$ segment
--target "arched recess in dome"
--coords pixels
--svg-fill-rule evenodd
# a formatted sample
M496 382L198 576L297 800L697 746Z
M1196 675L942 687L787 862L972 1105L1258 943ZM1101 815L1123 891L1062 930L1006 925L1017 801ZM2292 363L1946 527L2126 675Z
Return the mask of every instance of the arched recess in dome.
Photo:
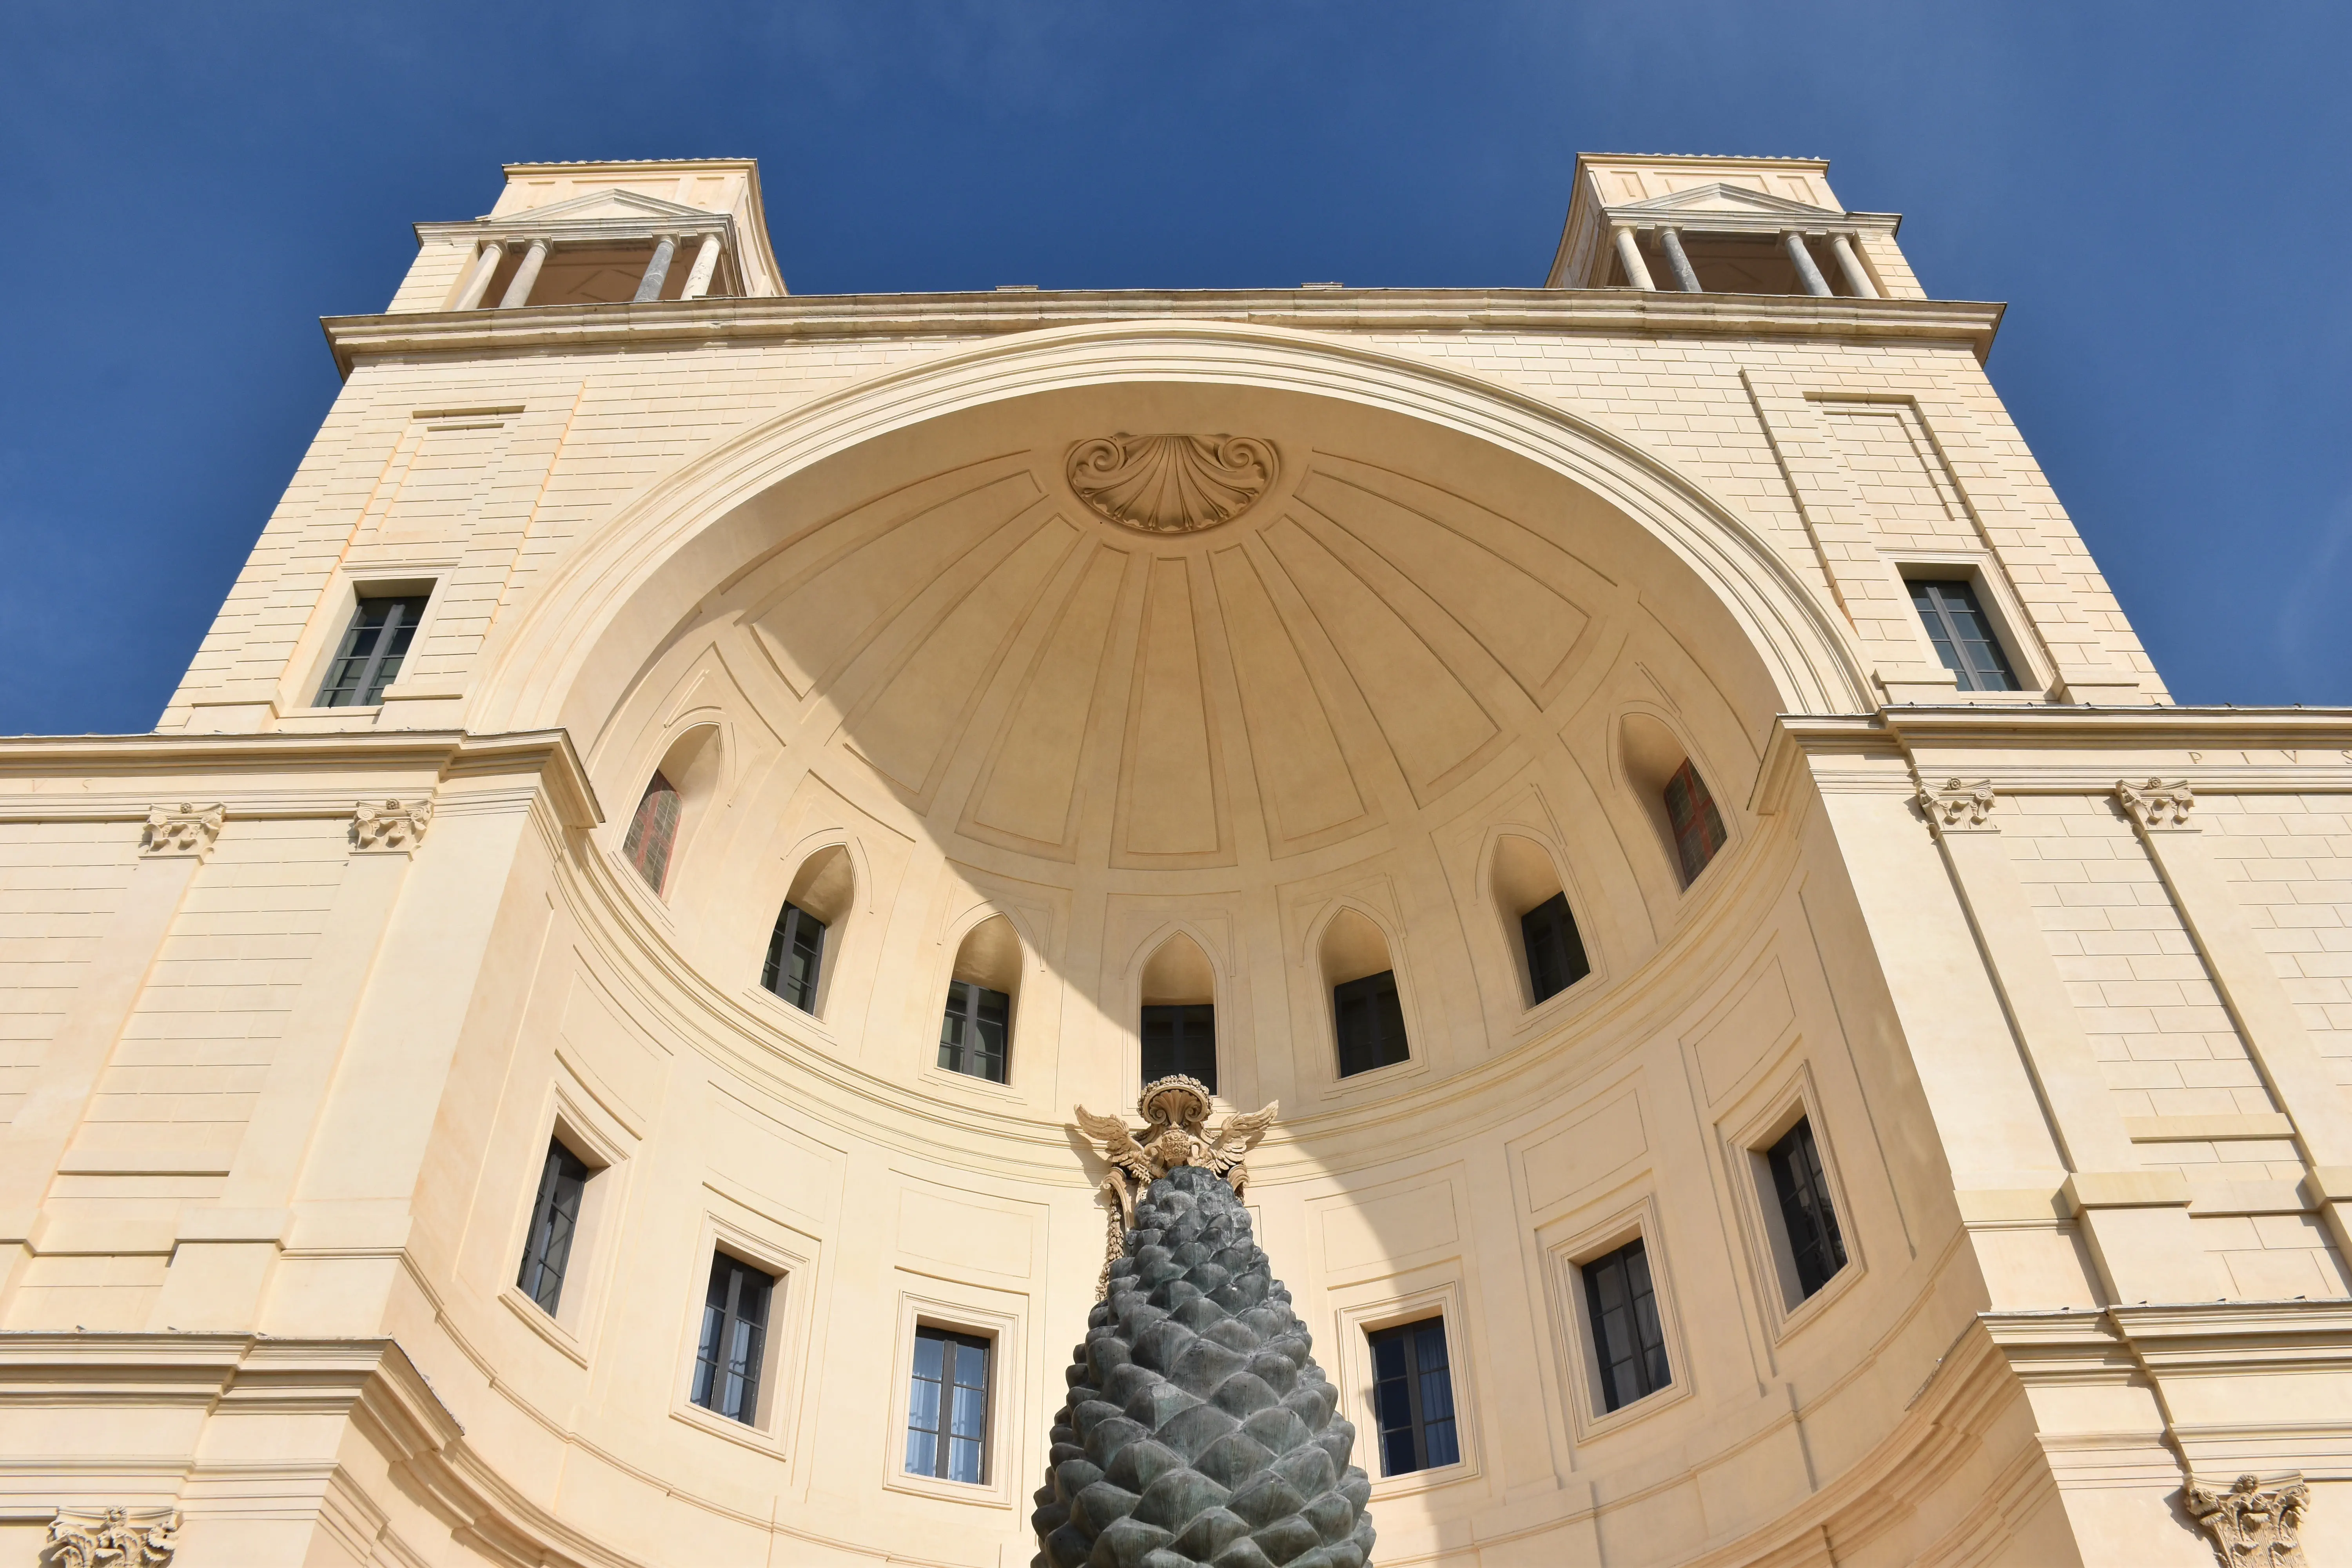
M728 582L778 547L776 509L755 505L796 476L898 430L1051 391L1154 385L1267 389L1341 401L1449 430L1557 474L1600 499L1685 566L1689 588L1722 607L1762 665L1779 712L1868 711L1874 705L1866 673L1848 634L1767 543L1719 502L1646 453L1568 411L1442 366L1301 331L1221 323L1162 322L1076 328L1021 335L938 358L812 402L721 444L625 505L514 619L493 629L467 705L467 726L481 732L563 725L579 737L597 734L628 682L712 586Z

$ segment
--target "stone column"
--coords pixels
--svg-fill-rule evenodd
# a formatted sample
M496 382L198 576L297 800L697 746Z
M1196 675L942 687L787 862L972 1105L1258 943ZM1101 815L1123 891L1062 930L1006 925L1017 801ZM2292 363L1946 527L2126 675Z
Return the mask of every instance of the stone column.
M1836 233L1831 239L1832 249L1843 278L1852 293L1858 298L1874 299L1880 296L1864 268L1849 236Z
M1781 236L1784 248L1794 265L1805 291L1811 296L1830 297L1832 290L1815 263L1801 232L1788 229Z
M501 299L499 308L505 309L526 305L551 248L551 242L544 237L530 239L518 271Z
M485 240L480 243L476 258L461 289L451 308L457 310L472 310L479 307L503 256L503 246L496 240Z
M1678 229L1663 226L1658 231L1660 245L1679 289L1683 291L1692 293L1703 292L1700 283L1684 248Z
M677 237L666 235L659 237L651 258L631 302L646 302L658 300L677 247Z
M709 291L722 248L721 235L712 233L703 237L681 296L685 300L696 300L705 297Z
M1654 291L1656 287L1639 250L1633 229L1628 226L1617 226L1614 231L1614 244L1631 285L1644 290Z

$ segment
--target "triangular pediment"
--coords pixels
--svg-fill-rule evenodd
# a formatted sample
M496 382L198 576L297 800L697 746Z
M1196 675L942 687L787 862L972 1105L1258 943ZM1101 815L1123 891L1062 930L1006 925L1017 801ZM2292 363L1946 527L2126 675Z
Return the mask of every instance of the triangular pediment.
M607 188L543 206L502 215L497 221L507 223L557 223L604 219L635 219L651 221L711 218L719 215L653 195L618 188Z
M1837 211L1722 182L1710 182L1660 196L1607 206L1612 217L1643 215L1690 216L1705 216L1770 218L1801 217L1814 219L1843 217Z

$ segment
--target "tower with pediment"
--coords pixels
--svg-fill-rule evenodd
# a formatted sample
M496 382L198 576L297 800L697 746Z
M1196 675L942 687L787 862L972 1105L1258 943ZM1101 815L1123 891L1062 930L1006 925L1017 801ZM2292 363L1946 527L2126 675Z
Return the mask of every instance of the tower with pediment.
M0 741L0 1355L7 1359L0 1562L667 1568L711 1562L1344 1568L1380 1564L2315 1564L2350 1549L2352 715L2175 705L1985 374L2002 308L1929 294L1886 215L1845 211L1819 160L1586 155L1544 287L789 294L748 160L513 165L486 216L418 225L418 257L386 310L324 323L344 386L152 733ZM1253 1135L1245 1184L1112 1166L1171 1096Z

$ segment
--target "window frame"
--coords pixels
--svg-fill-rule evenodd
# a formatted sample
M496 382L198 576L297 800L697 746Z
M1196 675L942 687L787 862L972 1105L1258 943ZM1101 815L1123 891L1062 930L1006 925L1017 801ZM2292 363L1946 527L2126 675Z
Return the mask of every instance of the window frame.
M1395 1327L1441 1317L1444 1323L1449 1363L1460 1374L1452 1381L1458 1458L1454 1463L1391 1476L1370 1474L1374 1499L1392 1499L1475 1481L1484 1473L1480 1441L1476 1347L1469 1341L1467 1300L1459 1259L1448 1258L1398 1273L1381 1270L1375 1277L1335 1281L1328 1286L1337 1320L1330 1375L1340 1394L1340 1411L1358 1427L1360 1446L1377 1439L1378 1423L1370 1335ZM1344 1197L1352 1205L1366 1195L1360 1193ZM1454 1189L1458 1198L1459 1178L1449 1176Z
M1139 1059L1141 1083L1147 1084L1163 1077L1181 1073L1205 1084L1213 1095L1219 1091L1219 1054L1214 1002L1177 1004L1139 1004ZM1169 1018L1178 1037L1173 1046L1176 1060L1167 1072L1155 1072L1150 1063L1150 1034L1154 1013L1176 1016ZM1196 1014L1207 1031L1208 1070L1206 1074L1186 1072L1183 1062L1188 1030L1183 1026Z
M1412 1030L1407 1021L1402 979L1394 966L1391 949L1391 968L1328 985L1327 993L1334 1048L1334 1069L1339 1083L1362 1079L1389 1068L1403 1068L1414 1062ZM1370 983L1386 979L1385 993L1395 1000L1398 1035L1402 1046L1402 1054L1393 1059L1374 1061L1350 1071L1348 1066L1348 1042L1343 1026L1342 994L1353 988L1370 988ZM1377 991L1364 989L1365 994L1379 994Z
M667 903L667 894L677 858L685 818L685 796L678 785L656 764L648 773L639 797L621 832L615 852L622 864L632 872L657 902ZM628 845L646 810L646 803L654 798L657 785L666 790L670 799L677 803L667 828L659 878L649 876L643 861L632 855Z
M1999 620L1987 611L1973 572L1938 572L1929 568L1911 567L1901 572L1902 582L1937 665L1953 676L1958 691L1965 697L2021 692L2028 688L2007 647ZM2004 686L1978 684L1985 675L1973 668L1962 650L1967 640L1942 595L1931 590L1957 586L1965 610L1982 625L1984 640L1999 667L1995 672L2009 682ZM1942 643L1948 642L1961 667L1945 661ZM1928 590L1932 606L1919 603L1922 589Z
M403 579L384 581L353 581L349 584L350 596L338 630L331 631L306 708L319 713L375 712L383 706L383 692L398 682L432 617L437 581ZM405 604L415 602L415 618L405 626L408 635L394 673L377 684L373 679L387 658L382 647L376 648L368 656L352 701L331 703L324 700L336 682L339 668L351 656L347 650L361 629L358 623L371 603ZM373 686L374 701L363 700Z
M1731 846L1731 837L1721 810L1694 758L1686 752L1684 760L1658 788L1675 866L1685 891L1695 886ZM1700 830L1703 837L1710 826L1717 841L1698 866L1692 868L1685 848L1683 825L1677 822L1670 792L1686 773L1698 796L1691 825Z
M1855 1287L1868 1269L1867 1247L1843 1178L1834 1128L1830 1124L1810 1061L1801 1055L1792 1064L1786 1058L1735 1104L1733 1111L1717 1129L1734 1207L1738 1211L1761 1315L1775 1345L1804 1329ZM1845 1263L1809 1297L1800 1294L1793 1255L1780 1215L1766 1152L1801 1119L1810 1124L1845 1254Z
M1454 1395L1454 1359L1443 1311L1364 1331L1372 1377L1373 1444L1383 1479L1404 1477L1459 1465L1461 1458L1459 1406ZM1381 1390L1387 1381L1381 1374L1381 1352L1386 1342L1402 1346L1406 1364L1402 1381L1407 1406L1403 1429L1414 1451L1414 1463L1405 1468L1391 1471L1385 1412L1381 1409ZM1423 1409L1426 1381L1434 1372L1444 1374L1447 1415L1432 1419ZM1429 1428L1438 1419L1451 1429L1447 1434L1454 1456L1442 1461L1431 1459ZM1434 1369L1420 1363L1426 1330L1434 1324L1438 1347L1446 1359Z
M1029 1426L1028 1403L1034 1393L1024 1381L1029 1352L1025 1324L1029 1298L1024 1292L956 1282L900 1270L897 1331L892 1340L889 1405L879 1452L882 1489L981 1510L974 1520L998 1518L994 1511L1015 1507L1025 1498L1021 1444ZM917 1331L925 1327L990 1340L992 1352L982 1482L971 1483L911 1473L904 1468Z
M1675 1386L1674 1360L1667 1349L1659 1286L1650 1263L1650 1249L1644 1237L1637 1233L1605 1252L1582 1259L1577 1266L1587 1305L1586 1326L1591 1341L1592 1363L1602 1415L1615 1415ZM1629 1298L1622 1310L1633 1326L1636 1341L1628 1363L1635 1369L1641 1387L1629 1394L1621 1394L1611 1374L1618 1363L1607 1342L1612 1321L1618 1310L1604 1304L1603 1292L1612 1278L1622 1281ZM1641 1298L1647 1297L1650 1319L1656 1328L1656 1343L1648 1345L1641 1332ZM1654 1354L1664 1364L1664 1377L1653 1382L1648 1359Z
M1572 1217L1540 1227L1549 1261L1546 1282L1561 1365L1568 1370L1568 1386L1563 1393L1574 1441L1593 1442L1654 1418L1697 1394L1697 1374L1678 1313L1672 1255L1654 1189L1572 1229ZM1585 1263L1612 1253L1636 1237L1643 1243L1673 1383L1612 1411L1606 1408L1582 1269Z
M1981 552L1961 551L1905 550L1882 555L1894 574L1906 607L1911 606L1909 584L1916 578L1967 582L2020 684L2016 690L1970 690L1955 686L1951 700L1974 704L2041 703L2055 681L2054 670L2043 657L2031 621L1997 563ZM1948 676L1914 606L1910 622L1923 668Z
M820 1017L824 996L832 926L786 899L782 903L762 965L760 987L774 997L813 1018ZM772 984L771 975L782 976L781 954L803 922L815 927L816 941L806 984L807 1003L796 1000Z
M696 1342L695 1362L687 1396L688 1404L717 1419L730 1421L756 1430L763 1427L772 1412L773 1379L769 1375L774 1369L772 1352L785 1278L738 1255L723 1244L709 1250ZM746 1276L755 1276L765 1282L761 1294L761 1313L752 1335L751 1370L748 1377L751 1408L750 1415L730 1415L718 1404L707 1404L694 1395L702 1382L705 1364L720 1367L705 1354L710 1330L710 1293L717 1286L722 1264L730 1266L726 1302L720 1307L719 1329L723 1337L729 1326L745 1321L735 1310L741 1282ZM715 1371L713 1398L721 1398Z
M1591 976L1593 970L1589 949L1584 942L1580 925L1575 921L1574 907L1564 888L1531 909L1519 912L1517 922L1521 953L1524 963L1529 1009L1539 1007L1563 995ZM1528 921L1538 914L1550 909L1557 902L1565 920L1572 967L1580 965L1579 972L1550 991L1538 994L1535 945L1528 940Z
M519 1182L506 1256L511 1266L502 1274L499 1298L520 1321L576 1364L585 1367L608 1293L611 1265L610 1230L624 1209L633 1134L597 1106L593 1098L560 1065L533 1125L536 1133L528 1146L537 1156L526 1168L541 1173L550 1144L562 1142L588 1169L556 1310L551 1314L520 1286L520 1260L529 1247L539 1184L538 1175Z
M993 1337L918 1320L906 1370L908 1415L902 1432L901 1468L909 1477L966 1486L987 1487L997 1455L991 1441L993 1411L999 1391L997 1346ZM978 1386L981 1405L979 1476L969 1481L947 1473L943 1468L952 1463L951 1394L971 1386L959 1381L958 1366L948 1363L947 1346L977 1349L982 1357L982 1381ZM927 1341L943 1346L938 1417L941 1424L929 1433L934 1440L934 1468L928 1472L913 1469L907 1449L915 1436L914 1384L935 1381L924 1377L921 1367L922 1347Z
M581 1221L595 1170L558 1133L550 1137L539 1183L534 1189L523 1252L517 1271L516 1287L552 1319L560 1316L564 1284L571 1277L570 1259L580 1237ZM554 1221L561 1210L563 1181L570 1173L564 1163L577 1169L571 1212L563 1216L562 1261L551 1268L545 1254L552 1250ZM547 1300L546 1274L553 1273L553 1301Z
M940 1073L1009 1089L1015 997L1013 994L998 991L973 982L959 980L950 973L940 1008L941 1037L938 1043L938 1053L944 1054L952 1049L962 1055L969 1049L961 1045L951 1047L944 1036L961 986L975 999L992 996L1003 998L1004 1013L1002 1027L1003 1041L999 1077L971 1071L959 1065L934 1058L933 1068ZM964 1016L970 1027L977 1028L985 1023L975 1009ZM974 1053L985 1060L985 1053Z
M789 1475L798 1452L797 1428L803 1419L810 1316L821 1286L821 1243L799 1223L784 1217L775 1202L710 1171L702 1179L706 1208L680 1278L692 1282L679 1291L682 1304L670 1415L677 1422L783 1462ZM711 1258L721 1252L772 1276L762 1366L762 1384L753 1425L719 1415L691 1401Z

